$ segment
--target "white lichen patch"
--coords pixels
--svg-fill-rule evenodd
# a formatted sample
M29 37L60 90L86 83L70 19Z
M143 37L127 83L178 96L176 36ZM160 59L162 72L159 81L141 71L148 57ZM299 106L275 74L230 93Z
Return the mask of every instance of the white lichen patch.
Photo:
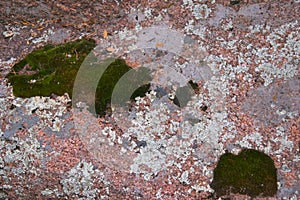
M7 110L9 109L10 101L9 99L5 98L0 98L0 108L2 112L0 112L0 118L2 118L6 116L7 116Z
M39 122L44 125L48 124L52 131L58 131L62 128L63 124L62 119L60 119L67 111L67 105L70 101L70 99L67 94L63 96L58 96L57 98L53 99L49 97L40 97L38 96L25 99L21 98L17 98L13 99L12 103L17 107L24 109L25 114L30 115L34 114L38 116L41 120ZM10 112L13 114L14 112L15 111Z
M236 141L236 144L240 145L243 148L249 148L247 149L256 148L262 148L263 137L262 134L258 133L259 132L255 132L249 135L246 135L242 140L238 141Z
M289 151L289 152L292 151L293 147L293 141L290 141L287 136L285 132L285 131L284 127L280 126L278 126L277 128L276 126L276 131L275 135L271 136L271 138L270 140L278 144L279 144L279 149L276 149L278 150L272 152L271 154L276 154L280 155L282 152Z
M143 174L144 179L148 181L152 179L153 175L157 175L158 173L159 172L165 168L165 155L161 154L157 149L147 147L141 150L141 154L134 159L134 163L131 167L131 172L138 174Z
M194 20L189 20L187 25L186 25L184 29L187 33L189 36L189 34L193 34L198 36L202 39L205 39L206 34L207 30L207 28L205 26L201 25L194 25L196 24Z
M239 74L243 74L243 79L249 83L251 88L252 76L248 71L248 66L255 66L255 71L259 73L260 77L264 80L264 85L267 86L275 80L281 78L285 80L289 79L295 76L298 72L300 52L299 26L297 26L298 22L294 20L294 22L285 24L273 30L271 30L269 25L261 25L249 26L249 32L246 32L244 41L240 39L238 40L234 38L230 31L227 32L227 37L219 36L215 38L215 42L216 49L221 47L230 54L224 55L209 55L205 60L209 65L213 72L224 71L226 75L224 78L228 80L234 80ZM229 20L228 23L223 24L223 29L229 29L233 26ZM237 64L232 62L233 60L233 55L237 55ZM257 42L258 38L261 42ZM264 45L260 45L263 41Z
M254 33L257 31L266 32L264 41L270 45L270 48L263 47L261 48L252 48L252 53L257 57L254 62L257 66L255 70L258 72L261 72L261 76L265 81L264 85L266 86L273 82L274 78L282 78L286 80L295 76L298 72L298 66L300 62L300 38L299 36L300 28L297 21L291 23L285 24L267 34L269 31L267 26L265 29L262 26L258 27L250 27L251 32ZM252 38L255 35L250 34Z
M29 41L35 44L43 42L48 42L48 41L51 37L51 36L55 34L54 30L53 32L53 27L52 29L45 30L42 35L43 36L37 37L31 37L26 40Z
M126 28L128 27L125 27L124 30L118 32L119 39L121 40L128 39L129 36L132 35L132 31L130 31Z
M5 25L6 32L5 30L2 34L5 38L10 38L11 40L11 37L15 37L16 35L20 35L20 32L24 29L28 27L26 26L21 26L15 25L13 26L9 25Z
M209 184L204 184L204 186L202 185L193 185L192 188L193 189L197 192L204 192L202 191L209 192L213 192L214 191L210 186Z
M151 8L147 8L144 10L144 14L146 18L151 18L152 16L152 9Z
M194 16L196 20L204 19L208 18L210 14L212 11L212 9L207 5L207 1L198 1L188 0L184 0L183 3L183 7L186 6L191 11L193 16ZM211 4L213 4L216 2L214 1L210 1Z
M100 190L93 185L97 181L101 182L104 186L105 187L106 187L110 184L104 178L104 177L103 173L96 169L94 169L93 165L94 164L83 161L81 161L76 165L69 171L66 174L65 178L60 181L61 185L62 183L64 193L73 197L77 197L79 199L95 199L98 195Z
M233 24L232 20L229 20L229 21L222 24L222 28L226 31L228 31L232 29L233 28Z
M186 184L190 184L190 182L188 178L189 174L190 173L186 170L187 171L184 171L181 175L179 179L180 182Z
M34 136L30 135L24 139L20 139L16 137L11 137L9 143L4 140L0 140L0 152L2 156L0 160L0 165L4 166L6 167L0 167L0 174L6 174L5 170L10 170L18 176L25 173L31 173L37 175L41 173L41 169L36 167L36 160L42 159L45 155L44 150L40 146L39 142ZM11 169L7 166L11 164L17 164L19 168ZM8 179L5 180L8 181Z
M194 6L193 9L192 13L194 17L198 20L200 19L204 19L208 18L209 14L211 13L211 9L205 4L198 4Z
M131 165L131 172L144 175L145 180L149 180L161 170L166 170L168 166L175 166L182 172L182 166L189 157L194 157L195 163L204 166L209 165L211 161L216 162L217 156L223 154L223 146L218 144L219 136L227 122L226 119L227 115L223 103L219 100L226 96L226 85L221 78L214 77L205 84L209 92L209 96L199 95L195 95L191 100L186 107L176 111L176 116L182 119L181 121L175 121L171 118L173 111L170 110L167 103L165 104L155 105L156 101L152 99L153 104L148 105L146 110L144 105L147 101L147 97L137 98L137 109L141 105L144 109L137 112L136 117L132 122L133 126L128 129L126 136L136 136L138 141L146 141L147 145L139 151L139 155L134 160L134 164ZM203 104L210 106L213 112L210 121L201 113L201 107ZM189 184L188 173L186 170L179 176L174 178L185 184ZM192 148L193 142L201 144L206 144L206 148L195 152ZM208 162L197 162L197 160L205 158L212 157ZM192 119L188 116L197 119L197 123L191 123ZM202 172L211 177L211 173ZM175 160L168 160L172 158Z
M2 59L0 59L0 64L1 68L3 66L9 66L13 64L16 60L16 58L12 57L10 59L6 61L2 61Z

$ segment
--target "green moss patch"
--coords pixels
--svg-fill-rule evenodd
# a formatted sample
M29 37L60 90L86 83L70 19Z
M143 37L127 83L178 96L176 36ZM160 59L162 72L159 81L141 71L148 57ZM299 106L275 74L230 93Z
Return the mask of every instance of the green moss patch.
M142 67L134 70L126 64L124 60L120 59L116 59L113 63L110 64L102 75L100 79L97 87L95 99L96 99L95 103L96 113L101 115L105 115L107 104L110 104L113 91L117 93L113 103L119 106L126 106L129 99L133 99L138 96L144 96L148 91L150 87L149 83L151 79L150 72L147 68ZM120 80L122 82L117 85Z
M96 45L94 40L83 39L59 45L47 45L29 54L22 60L14 66L12 70L7 76L13 87L13 92L15 96L26 98L34 96L50 96L51 94L62 95L67 92L71 98L72 95L74 83L77 73L86 57ZM107 104L111 102L111 96L115 86L122 76L131 70L133 74L129 78L126 85L123 86L122 92L125 94L130 94L128 99L132 98L133 99L138 96L144 96L149 89L150 85L149 82L151 78L148 72L145 68L134 70L126 64L124 60L120 59L110 59L112 62L103 73L98 83L95 98L96 113L101 115L105 114ZM94 79L100 75L94 73L102 70L99 70L89 70L86 74L92 73L85 79ZM143 84L134 88L132 87L137 85L134 83L143 78ZM96 65L93 67L101 67L101 65ZM90 57L94 59L96 57Z
M78 70L84 59L96 45L93 40L82 39L72 42L56 46L48 44L44 47L34 51L26 56L23 60L16 64L8 75L9 82L13 85L13 92L15 96L26 98L34 96L49 96L53 93L59 95L67 93L71 96L74 81Z
M246 194L252 197L261 196L274 196L277 191L277 180L276 169L273 160L267 155L259 151L251 149L244 149L239 155L235 155L230 153L226 153L221 156L216 168L214 170L214 177L211 186L215 191L215 192L218 197L232 193Z

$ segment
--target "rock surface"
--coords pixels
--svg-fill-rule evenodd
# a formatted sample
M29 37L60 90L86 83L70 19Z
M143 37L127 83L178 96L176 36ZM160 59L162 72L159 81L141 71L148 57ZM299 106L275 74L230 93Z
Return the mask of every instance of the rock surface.
M228 151L237 155L243 148L257 149L271 157L277 170L278 192L272 199L299 199L300 136L299 99L299 70L300 46L299 42L300 2L296 0L280 1L225 1L221 0L201 1L190 0L174 1L99 1L83 0L76 3L72 1L7 1L0 3L0 116L0 199L198 199L215 199L215 194L210 185L213 179L213 172L221 155ZM75 40L82 37L92 38L97 41L97 46L92 53L99 61L111 56L124 58L127 64L135 68L142 66L153 70L152 92L141 98L137 98L130 108L115 109L112 104L111 114L103 118L95 118L93 114L87 111L84 102L70 106L73 102L67 94L60 96L21 98L13 96L11 86L5 76L11 71L12 66L34 50L48 43L60 43ZM191 80L199 87L186 106L179 108L172 101L177 88L182 87ZM229 194L223 198L250 199L248 195Z

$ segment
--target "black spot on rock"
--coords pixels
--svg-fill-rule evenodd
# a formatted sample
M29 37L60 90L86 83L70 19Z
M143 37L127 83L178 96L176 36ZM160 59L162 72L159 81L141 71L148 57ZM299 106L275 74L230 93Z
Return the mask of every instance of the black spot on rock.
M139 149L141 147L146 147L147 145L146 141L137 141L136 143Z
M230 5L236 5L240 3L240 0L231 0L230 3Z

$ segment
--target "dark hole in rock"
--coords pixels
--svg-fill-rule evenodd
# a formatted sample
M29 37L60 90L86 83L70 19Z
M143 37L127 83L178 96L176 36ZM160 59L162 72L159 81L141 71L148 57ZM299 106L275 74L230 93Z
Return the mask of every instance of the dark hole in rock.
M142 147L146 147L147 145L146 141L137 141L137 143L136 143L138 148Z
M36 108L31 111L32 114L36 112L38 109L39 108Z
M202 105L200 108L203 112L207 111L208 107L206 105Z
M198 90L199 90L199 88L198 84L194 82L191 80L188 82L192 88L195 92Z
M16 108L16 107L13 103L10 107L10 110L12 110Z
M240 0L231 0L230 3L230 5L236 5L240 3Z

